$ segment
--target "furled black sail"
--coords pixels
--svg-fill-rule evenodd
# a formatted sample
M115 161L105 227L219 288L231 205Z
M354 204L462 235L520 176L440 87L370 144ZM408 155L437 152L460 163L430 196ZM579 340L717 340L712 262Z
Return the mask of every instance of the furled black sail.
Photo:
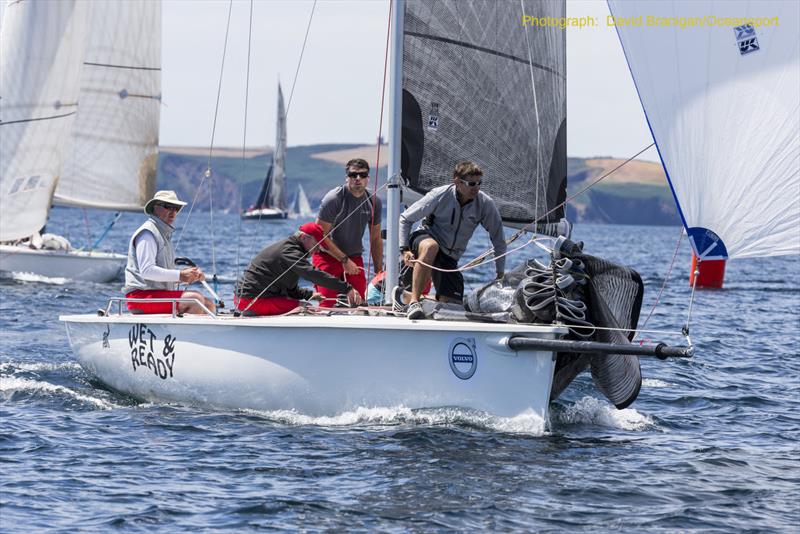
M457 162L469 159L479 164L485 171L483 190L494 198L506 223L526 224L544 215L564 200L566 185L566 32L556 27L541 27L523 23L524 17L565 17L565 2L556 0L493 0L466 2L455 0L407 0L405 9L403 68L402 174L410 188L421 194L451 181L453 168ZM556 221L564 215L562 207L552 212L542 222Z

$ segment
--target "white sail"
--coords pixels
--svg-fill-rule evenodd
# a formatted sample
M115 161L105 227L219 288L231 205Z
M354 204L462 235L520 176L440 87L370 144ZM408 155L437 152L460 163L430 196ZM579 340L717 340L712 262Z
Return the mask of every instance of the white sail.
M780 1L741 2L689 1L640 2L608 0L612 16L618 18L617 31L681 215L696 254L706 259L800 254L800 31L800 17L797 3Z
M312 216L314 213L311 208L310 203L302 185L303 184L298 183L297 199L295 209L296 207L296 212L299 216L306 217Z
M286 209L285 176L285 165L287 134L286 119L283 96L280 83L278 89L276 137L271 183L269 192L268 205L275 208Z
M65 0L57 2L11 2L6 6L0 43L0 197L0 242L28 237L45 225L53 193L60 176L70 131L76 115L82 61L85 44L85 25L88 5L80 0Z
M89 39L84 57L79 108L73 131L73 140L68 159L54 196L55 203L97 208L139 210L152 195L155 188L160 108L161 56L161 3L153 0L127 0L123 2L91 2Z

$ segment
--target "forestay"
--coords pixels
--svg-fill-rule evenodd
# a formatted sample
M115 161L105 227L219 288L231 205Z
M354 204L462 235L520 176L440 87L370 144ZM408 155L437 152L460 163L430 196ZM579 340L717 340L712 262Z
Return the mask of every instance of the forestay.
M608 0L612 15L635 23L616 27L658 150L695 253L705 259L800 254L800 78L800 12L795 2L776 1L742 2L687 1L639 2ZM746 20L725 26L725 18L761 19L762 25L748 25ZM661 17L661 25L653 25Z
M54 202L61 204L122 210L138 210L152 197L156 180L161 92L161 3L150 0L127 0L123 2L90 2L90 24L81 80L80 105L74 127L72 143L63 174L55 193Z
M546 214L564 200L566 184L566 80L565 31L552 27L532 27L523 23L524 17L564 17L565 2L508 0L477 2L409 0L405 4L402 73L403 99L402 136L402 174L411 189L421 194L451 181L453 168L457 162L471 158L485 171L484 190L494 198L506 223L527 224ZM547 222L563 217L563 208L558 208L547 216Z
M29 237L45 225L54 190L61 174L70 131L76 115L85 37L85 27L88 5L83 2L65 0L58 2L12 2L6 6L0 42L0 139L0 242Z

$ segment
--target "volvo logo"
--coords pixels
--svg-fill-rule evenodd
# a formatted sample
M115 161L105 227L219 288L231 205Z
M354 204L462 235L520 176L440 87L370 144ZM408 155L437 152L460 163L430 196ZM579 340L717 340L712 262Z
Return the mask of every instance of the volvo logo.
M477 355L474 338L456 338L451 343L448 356L450 367L454 374L460 379L467 380L473 376L477 368Z

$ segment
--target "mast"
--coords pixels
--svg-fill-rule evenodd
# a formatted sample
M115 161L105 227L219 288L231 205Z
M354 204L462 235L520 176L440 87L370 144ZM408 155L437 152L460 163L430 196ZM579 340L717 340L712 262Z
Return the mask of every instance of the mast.
M391 44L390 67L389 116L389 156L388 169L389 183L387 191L387 215L385 259L386 276L385 281L385 304L391 304L391 289L399 280L398 260L399 254L400 179L401 167L402 93L403 26L405 7L405 0L395 0L391 5Z

